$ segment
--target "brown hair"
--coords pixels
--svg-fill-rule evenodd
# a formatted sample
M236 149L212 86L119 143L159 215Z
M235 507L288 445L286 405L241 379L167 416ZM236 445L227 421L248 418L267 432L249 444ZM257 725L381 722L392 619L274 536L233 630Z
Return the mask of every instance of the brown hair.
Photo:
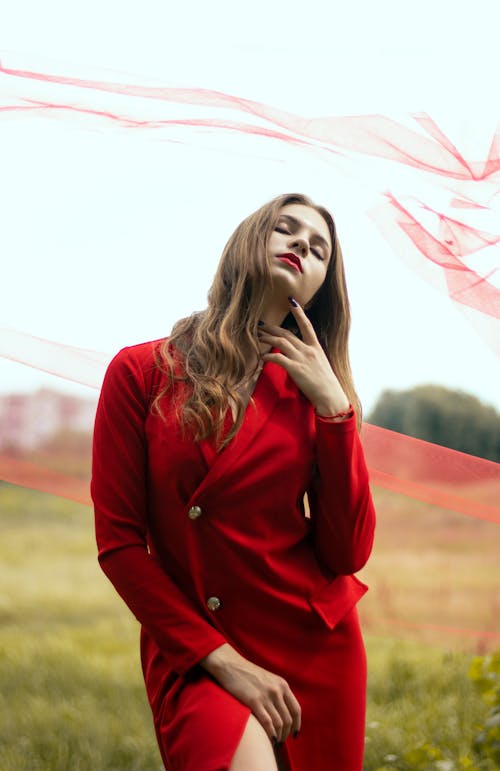
M171 335L163 341L156 353L156 365L169 377L169 382L153 401L153 410L162 416L160 400L176 381L182 381L187 387L181 402L176 404L183 428L190 425L194 428L194 439L199 440L214 434L218 446L225 446L234 436L242 424L246 407L237 388L248 374L247 363L252 354L257 358L256 371L260 358L256 334L263 307L264 290L272 281L267 250L268 240L278 220L281 209L288 204L300 204L315 209L324 219L331 235L332 252L324 282L305 310L343 390L356 411L358 430L361 424L361 406L354 388L348 354L348 337L350 325L350 313L341 248L337 238L333 218L326 209L313 203L307 196L299 194L284 194L271 200L240 223L225 246L208 297L208 308L181 320L174 325ZM224 442L219 441L230 397L236 405L236 419ZM298 333L293 315L289 314L282 325Z

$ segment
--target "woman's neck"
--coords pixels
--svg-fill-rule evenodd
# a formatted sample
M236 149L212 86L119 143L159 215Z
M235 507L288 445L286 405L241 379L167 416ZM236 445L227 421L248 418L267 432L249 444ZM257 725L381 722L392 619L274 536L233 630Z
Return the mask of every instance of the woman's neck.
M271 325L280 326L290 311L289 303L287 298L279 302L276 301L275 298L265 298L261 315L264 322Z

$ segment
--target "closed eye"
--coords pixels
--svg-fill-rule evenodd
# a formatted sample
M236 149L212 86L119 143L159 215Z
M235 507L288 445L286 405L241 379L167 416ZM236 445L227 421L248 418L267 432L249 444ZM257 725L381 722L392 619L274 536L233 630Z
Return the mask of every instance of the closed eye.
M319 259L324 262L325 258L321 252L322 251L316 250L318 249L311 248L311 252ZM282 227L278 226L277 226L273 229L277 232L284 234L291 235L290 231Z

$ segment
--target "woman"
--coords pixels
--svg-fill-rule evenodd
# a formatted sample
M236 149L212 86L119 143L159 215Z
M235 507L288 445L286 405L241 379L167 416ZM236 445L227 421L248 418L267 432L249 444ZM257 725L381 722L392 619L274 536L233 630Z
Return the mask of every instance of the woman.
M368 588L352 575L364 566L372 547L375 517L358 430L361 415L350 372L347 345L350 318L341 252L331 214L302 195L283 195L266 204L240 224L225 247L204 311L177 323L170 337L121 349L110 363L104 379L95 421L91 486L101 567L141 624L141 661L163 762L167 771L277 771L361 771L363 754L366 676L365 654L355 605Z

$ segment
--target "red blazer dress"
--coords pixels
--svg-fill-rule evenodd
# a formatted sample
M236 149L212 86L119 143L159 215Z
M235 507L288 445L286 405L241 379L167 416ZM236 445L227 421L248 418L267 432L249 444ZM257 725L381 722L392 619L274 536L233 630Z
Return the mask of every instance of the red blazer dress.
M352 575L364 566L372 547L375 517L364 456L354 417L336 423L316 415L314 408L282 367L268 361L261 371L239 432L220 453L211 440L197 442L181 431L170 391L161 401L166 420L150 412L151 401L165 383L165 375L154 365L153 354L162 339L123 348L114 356L105 373L94 425L91 491L94 504L99 565L141 624L141 662L161 755L167 771L222 771L229 768L251 710L221 687L198 662L226 641L251 661L286 679L302 707L302 727L297 739L289 738L280 749L283 765L293 771L361 771L364 740L366 673L365 653L355 605L368 588ZM305 516L303 497L308 492L310 517Z

